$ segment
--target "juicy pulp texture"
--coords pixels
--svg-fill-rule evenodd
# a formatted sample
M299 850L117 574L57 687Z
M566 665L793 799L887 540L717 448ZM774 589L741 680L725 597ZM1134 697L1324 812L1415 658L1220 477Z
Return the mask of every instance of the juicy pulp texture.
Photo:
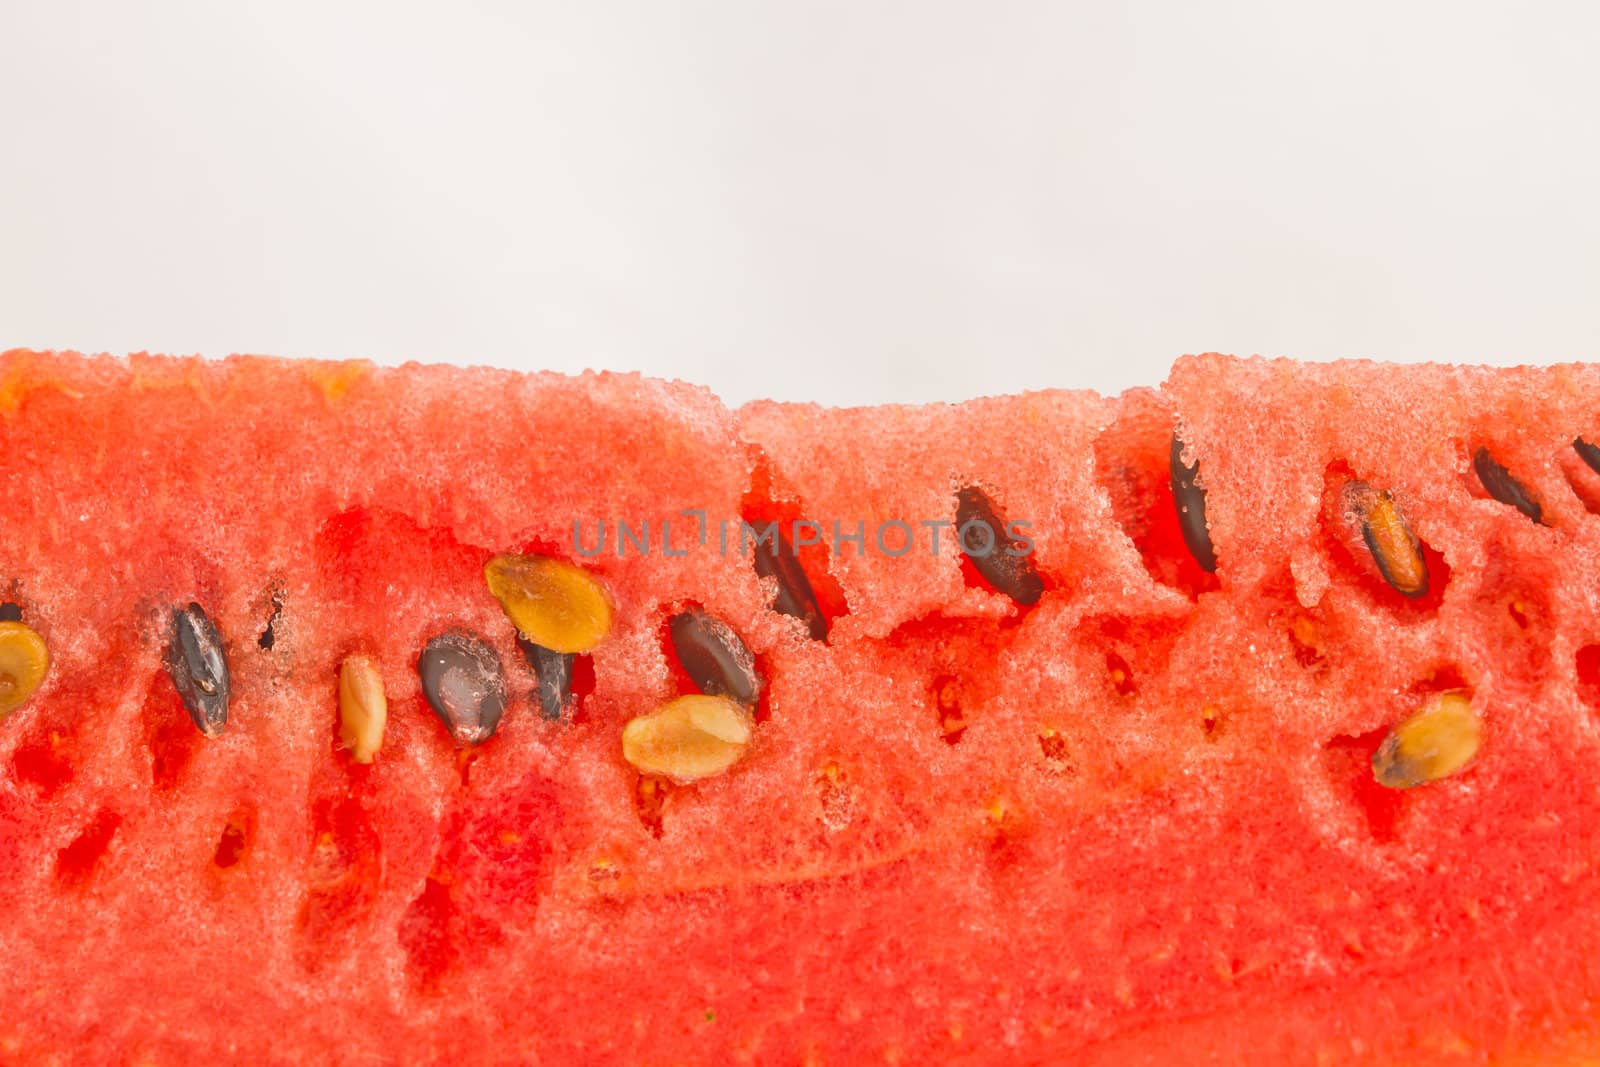
M1600 477L1576 458L1573 438L1600 433L1600 369L1508 370L1183 358L1163 387L1113 398L1053 391L948 406L833 410L765 402L730 411L703 389L621 375L562 376L263 360L107 359L19 352L0 361L0 486L8 503L0 591L49 644L49 675L0 733L0 1058L167 1064L205 1056L267 1062L1235 1062L1414 1062L1595 1056L1600 832ZM747 752L727 770L687 786L647 784L622 757L623 725L692 689L671 651L667 620L690 608L721 618L746 642L765 682ZM571 719L549 720L483 566L498 553L556 556L598 577L615 610ZM455 629L480 635L500 657L509 701L497 734L459 749L423 698L415 664L429 639ZM1401 792L1377 784L1370 761L1388 730L1440 691L1466 691L1484 726L1477 757L1461 774ZM172 610L199 602L223 634L233 689L227 728L213 740L194 729L165 667ZM1045 592L1027 610L991 590L945 528L969 485L1026 530ZM769 606L775 589L737 549L738 523L805 517L824 529L799 555L830 624L826 643ZM1430 588L1411 600L1386 583L1339 509L1352 479L1389 492L1424 548ZM339 669L358 654L377 665L388 701L383 746L366 766L339 747ZM1218 570L1204 573L1184 547L1167 481L1173 430L1199 466ZM1541 504L1542 524L1488 495L1473 469L1483 447ZM619 523L652 543L616 552Z

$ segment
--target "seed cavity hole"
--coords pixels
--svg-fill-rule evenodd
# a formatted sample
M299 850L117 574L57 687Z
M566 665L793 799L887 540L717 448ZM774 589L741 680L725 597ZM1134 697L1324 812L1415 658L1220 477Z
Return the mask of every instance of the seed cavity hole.
M664 831L664 821L667 798L671 790L671 783L662 777L650 775L639 775L635 783L634 797L636 812L641 824L652 837L661 838Z
M823 766L816 779L819 810L818 819L824 829L830 832L842 831L851 821L854 804L853 792L845 770L838 762L830 760Z
M962 709L962 695L960 678L950 673L935 678L931 689L934 706L942 738L948 744L955 745L961 741L969 725Z
M1396 840L1399 822L1405 806L1406 792L1383 786L1373 774L1372 759L1388 732L1384 728L1358 735L1336 737L1325 746L1323 756L1325 770L1335 793L1345 799L1355 809L1371 840L1377 844L1390 844Z
M49 800L74 778L73 766L67 754L74 744L72 739L53 729L42 729L17 745L12 754L10 762L12 780L33 788L41 800Z
M305 890L296 920L297 941L296 956L302 967L312 972L353 949L365 930L378 889L383 863L382 843L365 808L355 797L331 795L313 801L310 828L310 846L305 869Z
M252 805L241 805L228 817L221 830L215 849L212 862L217 869L225 870L237 866L245 856L254 840L256 825L256 812Z
M108 809L101 809L94 818L74 839L58 853L55 869L55 877L58 884L69 889L86 885L101 867L113 840L123 820L123 816Z
M1600 643L1590 643L1577 649L1575 661L1578 695L1591 709L1600 710Z
M266 625L258 637L257 642L259 648L265 651L273 650L277 640L276 628L282 613L286 595L286 591L281 583L274 583L269 600L270 612Z

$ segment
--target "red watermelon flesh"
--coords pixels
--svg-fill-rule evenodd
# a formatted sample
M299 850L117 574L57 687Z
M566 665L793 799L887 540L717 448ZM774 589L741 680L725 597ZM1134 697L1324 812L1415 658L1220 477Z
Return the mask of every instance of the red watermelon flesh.
M1586 1062L1600 1052L1600 919L1590 908L1600 836L1599 478L1571 448L1600 418L1600 370L1509 370L1184 358L1159 392L1030 394L950 406L834 410L765 402L730 411L703 389L621 375L561 376L236 358L224 362L13 353L0 362L0 480L8 505L0 593L49 644L45 684L0 726L0 1057L9 1062L1022 1062ZM747 642L767 683L748 755L724 774L647 796L621 751L621 727L690 686L665 637L667 617L692 605L723 619ZM604 581L617 611L569 722L541 716L513 628L482 580L485 560L500 551L560 555ZM423 700L415 664L430 637L462 627L488 639L505 667L512 699L493 739L461 750ZM1378 785L1370 762L1385 733L1433 693L1467 691L1485 732L1478 758L1462 773L1403 792ZM825 542L799 549L829 627L825 643L770 607L774 590L718 531L743 517L816 520ZM173 608L200 602L223 634L233 683L228 728L212 740L194 729L164 665ZM972 485L1026 530L1045 590L1030 608L994 591L939 523ZM1364 544L1333 517L1352 478L1390 491L1424 548L1431 589L1409 599L1384 582ZM371 766L353 763L337 739L338 665L355 652L379 663L390 701L388 736ZM1183 546L1166 469L1174 429L1199 465L1218 568L1207 574ZM1541 504L1541 523L1487 494L1472 464L1483 447ZM651 533L651 552L615 553L615 524Z

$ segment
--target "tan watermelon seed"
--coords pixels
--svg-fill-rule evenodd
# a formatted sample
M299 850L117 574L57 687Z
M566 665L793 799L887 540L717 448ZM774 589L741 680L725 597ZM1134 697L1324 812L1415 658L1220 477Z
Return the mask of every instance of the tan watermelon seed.
M49 662L48 650L43 639L36 631L19 621L0 621L0 719L22 707L36 691L47 673Z
M434 637L426 645L417 663L424 695L457 744L478 745L489 739L496 732L505 708L504 676L499 660L491 647L475 635L459 630Z
M586 571L562 561L546 557L501 554L490 559L483 570L489 588L521 635L529 641L557 653L580 653L590 651L611 632L613 613L610 598L603 586Z
M753 733L753 720L747 709L728 697L705 695L688 695L671 700L653 712L633 719L625 725L622 737L624 759L644 774L664 777L682 785L723 773L744 757Z
M231 679L221 636L216 625L198 603L191 602L186 608L175 610L173 618L173 633L165 664L192 722L208 738L218 737L227 725L231 685Z
M1174 433L1170 448L1169 467L1170 481L1181 530L1186 546L1203 571L1216 572L1217 561L1205 515L1205 490L1198 485L1198 461L1191 466L1182 462L1183 441Z
M371 764L374 754L381 748L387 719L387 704L383 680L376 663L369 656L353 655L345 659L341 666L338 687L341 741L350 751L353 762Z
M1345 488L1345 500L1358 519L1364 541L1385 581L1407 598L1420 598L1428 592L1429 581L1426 563L1418 539L1388 492L1375 490L1365 482L1352 481Z
M1011 530L988 495L975 485L958 489L955 519L958 544L981 576L996 590L1024 607L1037 603L1044 590L1043 580L1035 568L1032 555L1021 551L1018 538L1012 537Z
M1382 785L1397 789L1405 789L1448 777L1462 771L1478 752L1482 739L1482 723L1466 695L1459 692L1447 692L1433 695L1387 735L1372 757L1373 774Z
M1515 508L1534 522L1542 524L1542 506L1532 499L1523 485L1483 447L1478 447L1473 458L1474 470L1484 489L1496 500Z
M674 652L690 679L701 692L711 695L726 695L751 709L757 704L764 683L755 666L754 657L743 640L726 622L703 611L692 609L673 616L667 624Z

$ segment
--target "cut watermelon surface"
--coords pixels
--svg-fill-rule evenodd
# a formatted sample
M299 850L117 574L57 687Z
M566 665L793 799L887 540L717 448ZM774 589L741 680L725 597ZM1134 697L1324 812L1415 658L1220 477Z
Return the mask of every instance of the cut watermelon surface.
M764 402L730 410L704 389L624 375L565 376L234 357L226 361L12 352L0 359L0 483L8 505L0 567L0 830L0 1062L125 1063L1579 1063L1600 1059L1600 586L1600 478L1575 440L1600 434L1600 368L1490 369L1184 357L1161 387L1115 397L1049 391L949 406L842 409ZM987 554L955 525L978 516L994 539Z

